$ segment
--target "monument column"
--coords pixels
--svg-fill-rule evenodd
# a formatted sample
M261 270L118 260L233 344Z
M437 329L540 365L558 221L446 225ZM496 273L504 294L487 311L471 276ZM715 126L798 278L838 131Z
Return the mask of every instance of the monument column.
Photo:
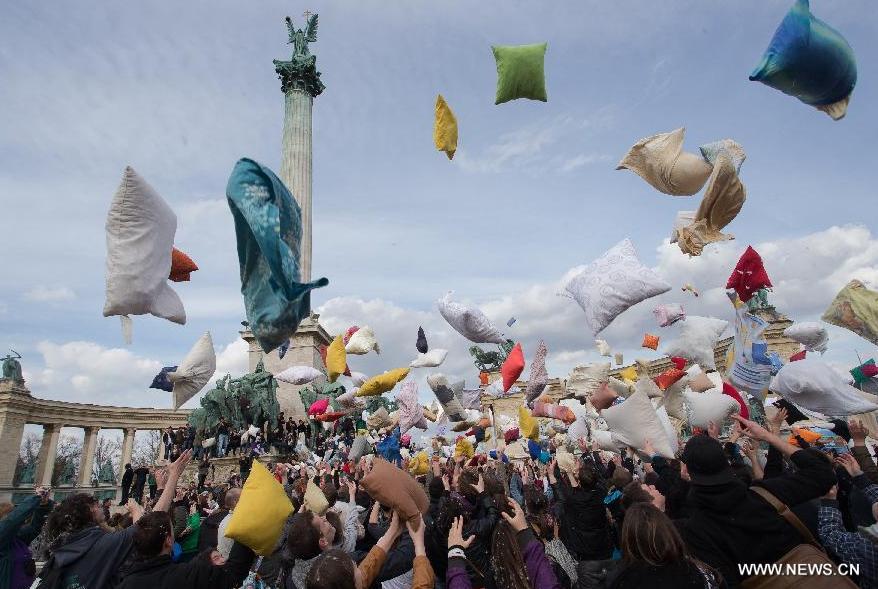
M7 486L12 485L21 446L25 422L23 418L10 411L3 411L0 415L0 447L5 449L0 458L0 486Z
M119 468L120 476L120 482L122 474L124 474L124 466L132 461L133 447L136 430L135 428L124 428L124 434L122 448L120 470Z
M92 472L94 464L95 454L97 439L100 427L84 427L85 434L82 453L82 458L79 475L79 487L88 487L92 486Z
M52 479L57 453L57 447L59 442L60 434L62 428L62 424L44 424L44 428L42 440L38 458L38 469L36 478L37 484L48 487L52 485Z
M301 212L302 235L299 256L301 282L311 281L312 231L312 111L313 101L325 88L316 69L316 57L309 52L309 43L317 41L317 15L305 12L306 26L304 30L295 28L290 17L286 18L289 37L289 44L293 45L293 53L289 61L274 60L275 69L282 83L281 88L285 95L285 110L280 177L296 200Z

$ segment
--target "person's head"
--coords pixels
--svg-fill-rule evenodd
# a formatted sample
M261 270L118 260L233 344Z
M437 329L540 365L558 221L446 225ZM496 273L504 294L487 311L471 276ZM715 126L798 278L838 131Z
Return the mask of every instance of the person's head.
M333 507L338 499L338 492L336 488L330 479L329 481L324 480L324 482L320 486L321 490L326 498L330 508Z
M130 470L132 469L132 465L130 463L126 463L124 467L126 470Z
M648 486L643 484L639 481L633 481L624 487L621 503L622 508L626 510L633 505L637 503L643 503L652 504L663 512L665 503L664 496Z
M617 466L613 471L610 480L613 487L620 490L625 488L633 479L632 474L625 467Z
M105 507L109 508L110 507L112 503L112 499L110 498L104 498L101 503L102 503L102 506Z
M134 546L140 559L148 559L157 556L170 554L174 543L173 527L168 512L153 512L142 516L135 525L136 529L134 535Z
M434 477L430 482L428 486L428 492L430 499L434 501L438 501L443 495L445 490L443 482L440 477Z
M501 520L495 527L491 540L491 553L490 560L495 577L497 589L531 589L521 550L518 545L517 534L507 521Z
M13 504L8 502L2 502L0 505L0 521L14 509Z
M335 531L332 542L333 546L336 546L340 544L344 541L344 534L343 525L339 515L336 511L330 510L325 513L325 518L334 529Z
M479 494L476 488L480 474L475 469L467 468L461 472L459 479L459 489L461 494L471 502L472 502L477 498Z
M590 490L594 489L599 481L598 473L596 471L590 464L583 462L580 466L578 474L579 484L584 490Z
M335 529L324 517L318 516L308 510L294 516L290 529L287 542L287 549L294 558L308 560L331 548L335 535Z
M685 468L681 468L681 477L685 471L693 485L710 486L723 485L738 482L729 464L722 446L719 441L707 435L699 434L689 439L684 448L682 455L682 461Z
M635 503L626 510L621 536L621 547L624 561L635 563L641 563L653 566L660 566L681 562L688 554L687 548L672 521L661 511L649 503Z
M46 533L50 545L50 549L62 545L70 535L92 526L98 525L104 521L104 513L95 497L84 493L77 493L66 498L51 512L47 519L46 526Z
M365 589L363 579L359 569L353 562L350 556L341 549L333 549L324 553L312 566L306 579L306 589Z

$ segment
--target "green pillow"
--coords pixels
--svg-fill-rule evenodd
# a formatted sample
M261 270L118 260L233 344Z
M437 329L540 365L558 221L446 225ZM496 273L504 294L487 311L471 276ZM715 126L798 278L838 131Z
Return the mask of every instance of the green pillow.
M547 102L547 97L545 84L544 61L547 43L529 45L511 46L492 46L496 62L498 75L497 90L495 104L499 104L520 98L525 98Z

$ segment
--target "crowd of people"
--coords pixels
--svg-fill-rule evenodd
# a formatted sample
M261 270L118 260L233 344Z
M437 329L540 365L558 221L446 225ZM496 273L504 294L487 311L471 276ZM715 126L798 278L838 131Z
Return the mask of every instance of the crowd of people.
M45 561L37 588L238 588L247 578L267 587L287 589L393 589L399 588L572 589L646 587L747 587L755 578L748 565L796 562L808 547L850 577L833 576L831 586L878 587L878 468L865 444L868 432L857 420L847 424L850 452L826 451L809 445L801 436L780 436L786 412L781 409L764 427L735 415L732 433L722 441L715 425L690 437L675 460L656 456L648 443L644 452L609 453L582 439L568 447L552 447L549 458L509 460L501 443L493 452L447 458L436 452L425 474L411 474L422 486L430 505L420 517L403 522L394 507L376 502L360 483L379 458L372 454L350 460L343 425L323 439L339 445L335 459L291 455L267 465L295 506L272 553L258 559L251 549L225 536L251 467L217 477L208 454L197 461L197 482L180 479L195 452L187 447L175 460L153 472L158 497L141 505L132 491L123 511L110 515L110 502L79 493L54 505L46 488L16 506L0 506L0 587L29 588L35 577L34 557ZM310 512L306 495L314 483L330 507L323 513ZM31 555L27 545L44 529L46 554Z

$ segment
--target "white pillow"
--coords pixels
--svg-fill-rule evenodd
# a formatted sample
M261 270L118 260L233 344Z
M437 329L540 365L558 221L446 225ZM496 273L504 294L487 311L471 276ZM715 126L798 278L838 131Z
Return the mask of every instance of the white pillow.
M663 407L666 409L668 415L677 419L686 420L687 416L684 404L683 390L688 386L689 376L684 376L668 388L665 392Z
M113 198L106 221L107 258L106 263L106 298L103 313L104 317L151 314L179 324L185 324L186 316L182 301L168 283L171 266L171 255L177 223L175 214L161 196L130 167L126 167L121 184Z
M501 334L490 320L477 308L465 306L450 300L451 290L442 298L436 302L441 315L456 331L474 343L491 343L502 344L506 342Z
M625 398L629 397L634 391L634 385L611 376L608 380L608 386L617 395Z
M639 262L633 244L627 238L614 246L599 258L586 266L569 280L564 288L585 312L586 321L595 336L608 326L618 315L639 302L671 290L671 286L654 271Z
M275 376L276 380L296 385L303 385L311 382L324 375L321 371L309 366L294 366L284 370Z
M828 364L813 358L808 358L784 365L770 383L769 390L778 394L789 401L805 409L822 413L828 416L834 417L867 412L878 410L878 404L867 401L860 395L858 390L853 387Z
M604 340L600 339L596 339L595 344L600 355L606 357L612 356L612 350L609 344Z
M650 398L662 399L664 397L664 393L652 379L648 375L644 375L637 380L634 386L636 392L641 392L645 394Z
M210 333L206 332L194 345L180 364L176 371L168 373L168 378L173 384L174 409L177 409L200 391L213 376L216 369L216 357Z
M566 388L568 392L572 392L576 397L586 397L597 391L601 384L605 383L609 380L610 363L592 363L584 365L576 366L571 372L567 379Z
M740 406L735 399L720 392L713 391L698 393L687 391L683 393L684 397L689 408L689 422L691 426L706 429L712 420L720 429L727 418L740 410Z
M570 440L577 443L579 439L589 439L590 427L588 422L582 415L577 415L577 419L572 423L568 429L567 435Z
M682 151L685 129L681 128L671 132L657 134L640 140L629 150L616 169L631 169L658 190L666 194L678 196L691 196L700 191L710 175L713 167L704 158L696 154Z
M365 374L361 372L352 372L350 378L355 387L361 387L369 377Z
M667 458L673 458L674 454L671 443L649 397L642 391L637 391L620 404L612 406L602 411L601 416L606 421L608 428L624 445L629 446L637 450L642 450L645 440L649 440L658 455Z
M612 432L604 430L592 430L592 438L597 442L599 449L609 451L618 452L621 447L625 445L624 443L619 441L613 434Z
M676 429L670 420L669 415L664 407L660 407L656 409L656 413L670 443L672 451L676 454L678 447L678 438Z
M728 326L728 321L710 317L688 316L682 324L682 328L678 338L663 347L663 353L669 357L679 356L698 364L706 370L715 370L714 349L718 340Z
M366 354L374 349L380 355L380 349L373 330L367 326L363 326L352 334L345 347L346 354L362 355Z
M434 348L423 354L419 354L417 358L410 363L410 367L416 368L425 367L438 367L443 363L447 355L448 351L445 349Z
M828 334L825 328L820 323L814 322L798 322L784 330L783 335L803 345L807 351L824 353L827 349L828 339Z

